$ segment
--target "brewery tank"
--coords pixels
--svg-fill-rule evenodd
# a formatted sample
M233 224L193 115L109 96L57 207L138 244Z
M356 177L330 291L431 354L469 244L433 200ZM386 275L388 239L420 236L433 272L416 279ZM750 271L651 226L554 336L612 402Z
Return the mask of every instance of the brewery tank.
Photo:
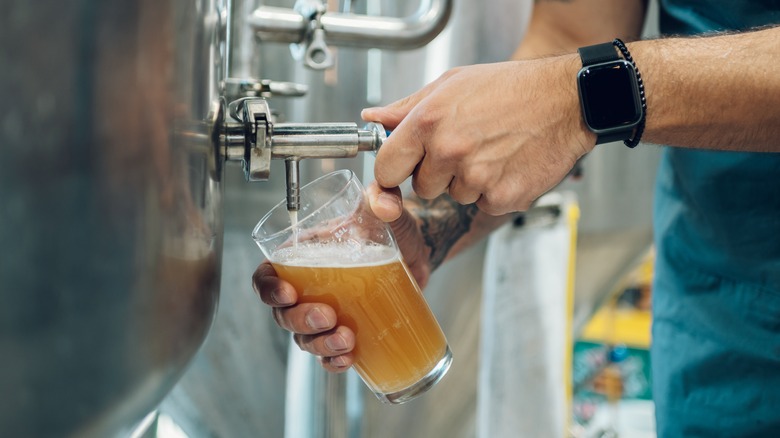
M218 99L218 85L226 71L226 0L88 0L66 3L43 0L34 2L13 0L0 7L0 243L3 252L0 273L0 436L125 436L166 396L206 337L215 312L219 290L222 244L222 184L211 145L182 134L208 118Z

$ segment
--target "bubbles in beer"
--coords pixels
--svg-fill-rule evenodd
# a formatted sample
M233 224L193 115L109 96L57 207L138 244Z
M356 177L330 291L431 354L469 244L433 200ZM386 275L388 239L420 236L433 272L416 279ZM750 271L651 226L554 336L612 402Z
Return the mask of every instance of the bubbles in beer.
M280 248L273 253L272 262L293 266L342 267L349 266L368 266L388 263L398 257L397 250L390 246L363 243L347 240L348 241L323 243L301 242L297 243L297 246Z

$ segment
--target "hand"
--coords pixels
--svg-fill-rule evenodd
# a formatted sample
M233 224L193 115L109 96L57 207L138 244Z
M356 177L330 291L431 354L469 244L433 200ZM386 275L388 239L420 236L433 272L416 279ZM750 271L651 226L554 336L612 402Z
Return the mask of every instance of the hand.
M333 372L344 372L352 365L354 358L352 354L356 336L348 327L338 324L336 313L332 307L322 303L298 303L298 293L291 284L278 278L270 262L265 261L258 266L253 276L253 287L263 302L272 308L273 316L279 326L293 333L295 342L303 350L320 357L322 366L327 370ZM373 182L366 190L372 211L382 220L390 223L403 256L411 271L421 288L427 283L431 270L429 259L429 251L424 243L418 222L411 212L403 208L399 188L385 189Z
M408 97L383 108L368 108L361 115L366 120L380 122L394 131L379 151L375 165L375 177L382 187L396 187L411 175L416 194L425 199L431 199L445 192L462 205L474 203L484 212L493 215L526 210L533 201L560 182L570 171L579 158L591 150L595 144L595 136L587 130L581 118L575 79L579 66L576 54L562 57L471 66L451 70L432 83Z

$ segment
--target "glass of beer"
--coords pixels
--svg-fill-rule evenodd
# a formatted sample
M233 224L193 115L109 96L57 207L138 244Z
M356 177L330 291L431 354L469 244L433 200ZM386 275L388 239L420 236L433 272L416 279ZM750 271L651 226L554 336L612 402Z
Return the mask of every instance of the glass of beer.
M259 247L274 267L278 276L292 284L299 293L299 302L317 302L329 304L336 311L339 325L345 325L355 333L354 368L371 391L384 403L400 404L419 396L432 387L444 376L451 364L452 355L445 337L401 255L390 227L375 216L369 207L362 184L350 170L343 170L324 175L300 189L301 208L294 214L288 211L284 199L259 221L252 234Z

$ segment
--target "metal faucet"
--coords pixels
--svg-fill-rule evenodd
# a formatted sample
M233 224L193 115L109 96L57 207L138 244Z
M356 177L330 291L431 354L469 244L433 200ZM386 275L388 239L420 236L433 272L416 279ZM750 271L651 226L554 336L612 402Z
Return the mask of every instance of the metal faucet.
M349 158L357 156L359 152L378 151L386 138L385 128L380 123L368 123L362 130L354 123L273 123L270 109L266 100L262 98L241 98L230 103L227 108L228 113L223 122L224 128L219 135L220 155L227 161L241 161L247 181L264 181L270 178L270 165L272 159L285 159L287 190L287 208L291 211L300 210L300 193L299 160L307 158Z

